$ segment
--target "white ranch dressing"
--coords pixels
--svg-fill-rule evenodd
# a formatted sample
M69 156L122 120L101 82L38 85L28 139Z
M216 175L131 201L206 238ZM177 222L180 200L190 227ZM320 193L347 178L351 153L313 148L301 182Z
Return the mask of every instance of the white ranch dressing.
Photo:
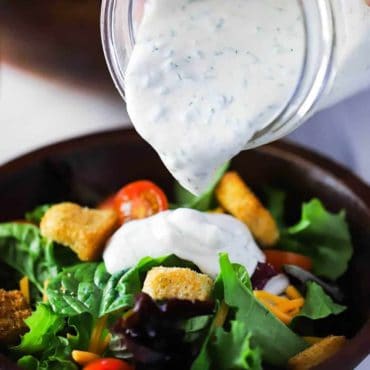
M128 112L138 132L154 147L169 170L182 185L193 193L200 193L208 184L217 168L242 150L255 133L261 130L277 116L293 94L299 77L304 56L304 29L298 2L289 0L150 0L146 2L144 15L136 36L136 43L128 65L125 77L125 92Z
M191 261L197 265L201 271L215 278L219 270L218 253L227 252L232 262L238 262L246 268L251 277L254 272L258 262L265 262L265 256L255 242L247 227L242 223L233 217L225 214L215 214L205 213L190 209L181 208L176 210L162 212L148 218L129 222L119 228L108 242L103 257L107 271L112 274L134 266L141 258L149 256L154 258L170 254L174 254L181 258Z

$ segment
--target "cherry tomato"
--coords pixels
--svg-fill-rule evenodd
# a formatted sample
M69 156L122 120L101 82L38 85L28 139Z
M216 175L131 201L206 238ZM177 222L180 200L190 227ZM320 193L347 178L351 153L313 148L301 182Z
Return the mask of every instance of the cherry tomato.
M120 221L122 224L133 219L140 219L148 217L157 213L168 209L168 202L165 194L158 186L151 182L146 180L142 180L140 181L133 182L123 187L116 195L114 200L116 209L119 215Z
M312 258L296 253L277 250L271 250L263 250L266 256L267 262L274 266L277 271L281 272L283 264L290 264L298 266L306 270L310 271L312 268Z
M125 362L121 360L114 358L101 358L94 360L84 367L83 366L83 370L133 370L133 367Z

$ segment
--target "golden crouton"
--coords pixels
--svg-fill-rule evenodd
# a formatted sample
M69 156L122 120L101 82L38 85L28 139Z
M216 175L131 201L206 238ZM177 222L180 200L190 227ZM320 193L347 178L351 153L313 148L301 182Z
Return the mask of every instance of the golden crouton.
M224 209L247 225L253 235L260 244L267 247L274 245L277 241L279 237L279 231L275 221L269 211L262 205L258 199L236 172L227 172L222 178L217 187L215 192L217 200Z
M70 247L78 256L83 261L97 260L101 256L106 240L112 235L118 224L117 214L112 210L102 210L83 208L76 204L70 203L61 203L51 207L45 214L41 221L40 226L41 234L46 237L63 245Z
M198 273L188 268L182 268L154 267L147 274L142 291L146 293L156 300L176 298L178 299L191 300L198 300L205 301L210 297L213 286L213 282L211 278L204 274Z
M299 353L288 361L288 369L295 370L305 370L310 369L316 366L332 356L339 350L340 350L345 343L346 339L342 336L329 336L314 344L307 349Z
M24 319L31 315L31 310L21 292L17 290L7 291L0 289L0 343L9 344L14 344L20 336L26 332L27 328L26 324L24 323Z

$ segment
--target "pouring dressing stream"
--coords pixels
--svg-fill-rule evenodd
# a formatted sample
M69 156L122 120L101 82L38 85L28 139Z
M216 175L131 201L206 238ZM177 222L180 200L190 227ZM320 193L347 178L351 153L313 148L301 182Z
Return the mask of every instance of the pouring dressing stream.
M241 151L256 132L261 130L271 122L289 100L299 77L304 54L304 45L300 42L304 33L299 6L286 0L279 1L211 0L196 1L186 0L156 0L147 2L125 77L125 89L128 112L137 130L156 150L164 163L177 180L191 192L199 194L208 184L217 168Z

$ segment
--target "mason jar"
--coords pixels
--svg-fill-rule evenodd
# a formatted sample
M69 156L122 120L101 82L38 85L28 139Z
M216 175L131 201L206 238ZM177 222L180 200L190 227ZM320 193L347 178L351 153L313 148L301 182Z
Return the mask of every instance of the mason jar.
M285 136L292 131L316 111L323 109L370 86L370 8L368 0L294 0L299 7L303 30L300 34L303 53L299 74L291 86L288 98L277 108L273 116L268 116L262 126L263 128L255 133L246 143L246 149L261 145ZM129 59L135 45L135 39L145 7L144 0L102 0L101 27L103 47L108 66L114 82L121 95L125 99L125 74Z

